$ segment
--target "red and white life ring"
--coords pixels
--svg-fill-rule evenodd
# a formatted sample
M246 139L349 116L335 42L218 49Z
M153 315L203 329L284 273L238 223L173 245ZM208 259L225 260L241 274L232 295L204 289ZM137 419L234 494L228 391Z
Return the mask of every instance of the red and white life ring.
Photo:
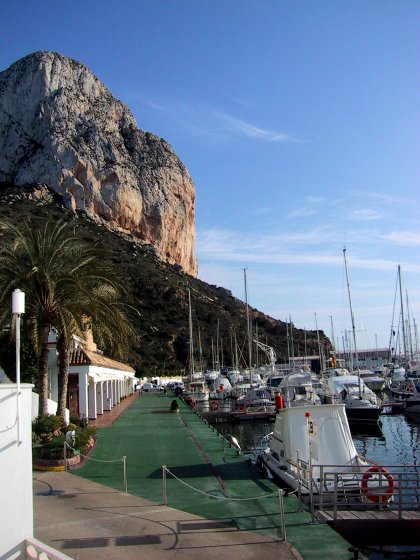
M245 409L245 405L244 404L240 404L239 406L239 410L242 411L246 410Z
M376 503L384 503L389 501L394 493L395 483L393 476L387 469L381 466L373 466L366 471L363 475L361 483L361 489L363 494L370 500ZM369 479L376 474L383 475L386 479L386 484L382 486L377 486L369 488Z
M211 410L216 411L219 407L219 403L216 401L212 401L211 400L210 405Z

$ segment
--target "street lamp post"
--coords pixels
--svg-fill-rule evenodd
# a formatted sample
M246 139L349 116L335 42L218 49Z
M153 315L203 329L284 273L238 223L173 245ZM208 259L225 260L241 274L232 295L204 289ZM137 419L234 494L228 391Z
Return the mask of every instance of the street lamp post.
M17 441L18 447L21 443L20 438L20 412L19 408L20 390L20 338L21 316L25 311L25 293L18 289L15 289L12 294L12 313L15 318L16 355L16 382L17 404Z

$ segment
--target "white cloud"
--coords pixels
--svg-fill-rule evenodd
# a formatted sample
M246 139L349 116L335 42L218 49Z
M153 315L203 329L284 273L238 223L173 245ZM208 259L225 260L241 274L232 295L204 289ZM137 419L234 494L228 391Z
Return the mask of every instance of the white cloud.
M163 114L181 127L188 130L192 133L217 138L230 138L235 135L271 143L298 143L306 142L280 130L275 130L259 126L196 100L181 101L177 99L163 96L159 97L142 95L141 100L137 93L132 95L137 103L141 101L142 106Z
M238 118L232 116L218 111L213 111L214 116L219 119L221 124L228 127L228 130L245 136L269 142L301 142L301 141L284 132L262 128Z
M394 195L390 195L385 193L366 191L360 191L354 190L349 193L353 196L360 196L365 200L369 198L385 203L387 205L409 205L414 203L414 201L406 198L398 197Z
M382 237L390 241L396 244L408 246L420 246L420 231L394 231L389 234Z
M285 217L288 219L292 219L297 218L306 217L314 215L322 211L324 211L325 199L321 197L311 196L307 196L304 200L303 204L299 207L287 213Z
M359 221L369 221L376 220L380 219L381 215L378 211L367 208L359 209L350 211L347 215L347 219Z
M251 264L260 265L329 265L343 267L343 257L341 251L336 250L337 242L329 248L333 234L330 230L321 228L302 232L281 233L268 235L254 233L250 234L225 230L214 229L198 232L197 239L197 253L200 259L206 262L231 263L237 263L242 266ZM387 271L396 270L397 262L392 259L371 258L352 254L349 259L352 268L368 270ZM420 273L420 263L414 262L404 263L404 269L411 272ZM365 231L364 237L368 237Z

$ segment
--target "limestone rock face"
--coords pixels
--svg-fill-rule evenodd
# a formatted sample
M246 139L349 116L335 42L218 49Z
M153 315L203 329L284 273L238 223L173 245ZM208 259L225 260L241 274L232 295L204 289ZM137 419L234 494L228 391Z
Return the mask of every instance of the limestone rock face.
M56 53L48 52L37 52L22 59L0 74L0 182L21 186L45 185L62 195L66 205L74 210L82 210L98 221L106 222L108 226L129 233L134 239L152 244L164 261L181 265L184 271L192 275L198 273L195 255L195 187L187 170L168 143L153 134L138 129L134 116L124 104L113 97L104 85L84 65Z

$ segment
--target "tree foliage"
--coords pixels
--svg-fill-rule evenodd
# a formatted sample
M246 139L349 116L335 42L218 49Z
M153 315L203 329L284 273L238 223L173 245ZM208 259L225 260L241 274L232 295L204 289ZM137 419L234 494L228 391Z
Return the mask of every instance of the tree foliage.
M38 357L40 404L40 414L47 412L48 382L48 336L53 329L56 333L59 356L59 392L58 415L64 416L66 402L70 345L72 334L83 336L86 331L91 329L98 343L107 345L116 357L123 358L126 354L129 342L135 335L130 323L129 314L133 309L128 303L128 296L121 282L117 271L102 248L97 243L88 243L75 234L71 222L47 220L41 227L35 227L28 219L20 226L7 222L0 222L3 236L0 258L0 319L3 324L9 322L12 326L10 304L13 290L18 288L26 293L25 326L26 333Z

